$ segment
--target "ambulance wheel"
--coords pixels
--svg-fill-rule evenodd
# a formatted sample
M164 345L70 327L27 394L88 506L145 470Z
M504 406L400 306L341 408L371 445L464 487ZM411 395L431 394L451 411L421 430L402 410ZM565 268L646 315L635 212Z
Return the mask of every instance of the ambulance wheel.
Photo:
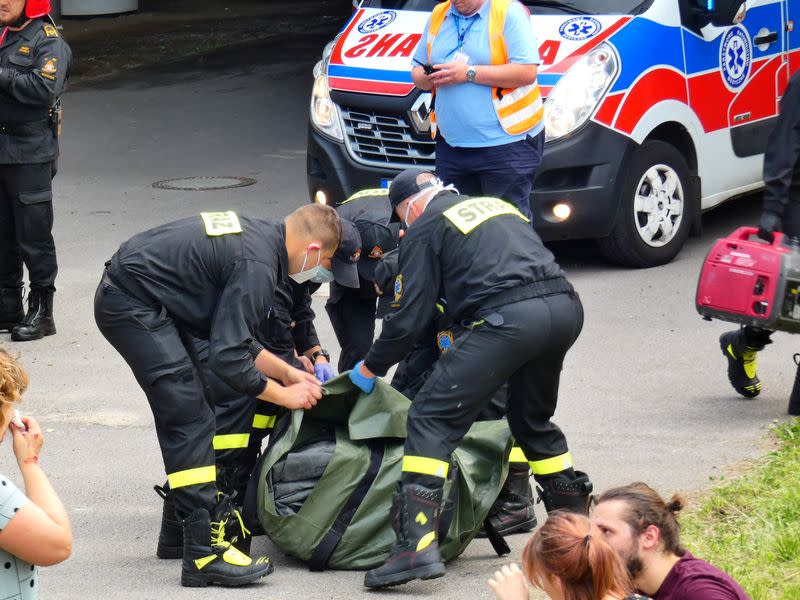
M636 150L621 170L620 203L616 223L609 237L597 240L600 250L611 261L624 265L639 268L652 267L668 263L679 253L689 234L692 223L693 194L688 165L680 152L671 145L661 141L647 141Z

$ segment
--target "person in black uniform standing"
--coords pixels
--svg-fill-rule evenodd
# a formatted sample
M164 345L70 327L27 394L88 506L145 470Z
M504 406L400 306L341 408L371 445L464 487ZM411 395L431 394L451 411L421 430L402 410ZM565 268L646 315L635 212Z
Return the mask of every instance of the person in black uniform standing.
M786 236L796 238L800 243L800 72L796 72L789 81L780 104L780 112L776 126L769 139L765 154L763 176L765 185L762 214L759 225L759 237L772 242L774 232L783 232ZM728 377L731 384L738 393L747 398L753 398L759 395L762 385L756 373L756 354L771 342L772 331L757 327L746 326L722 334L719 340L721 349L728 362Z
M279 223L239 216L232 211L202 214L163 225L132 237L110 259L95 296L95 319L102 334L126 360L150 403L177 517L184 522L184 547L181 583L194 588L212 583L243 585L270 573L273 565L264 557L254 560L237 550L226 537L226 524L234 519L228 498L218 499L213 441L215 426L214 409L205 393L197 357L191 346L191 337L209 339L209 366L221 379L241 393L291 409L310 409L321 397L320 382L312 375L286 365L254 341L256 330L273 303L276 286L287 275L301 282L326 270L341 238L341 221L333 209L322 206L302 206Z
M330 295L325 307L341 350L338 365L339 372L350 370L359 359L363 357L374 341L376 310L378 296L374 284L375 269L385 255L397 247L399 236L399 223L390 223L392 212L387 189L368 189L355 194L345 201L336 209L342 219L352 221L358 230L362 241L362 254L357 261L358 275L353 281L345 282L340 278L330 285Z
M450 348L443 355L413 401L408 416L402 473L392 512L397 539L385 564L366 573L364 585L374 589L445 574L436 536L444 485L452 452L496 390L505 382L509 383L507 413L510 429L531 465L547 510L565 509L587 513L592 486L585 472L574 471L566 437L550 419L556 410L558 385L564 357L582 330L583 312L579 297L526 218L513 205L497 199L470 198L431 184L434 174L410 169L397 175L390 188L390 201L396 213L409 226L400 245L399 272L395 282L393 312L384 319L382 333L367 355L350 373L351 380L367 394L373 390L376 376L385 374L389 366L400 361L433 318L431 308L440 295L448 300L447 309L457 327Z
M53 316L53 299L57 269L56 251L52 233L53 220L52 185L58 153L58 138L60 126L60 96L64 92L71 68L72 52L49 18L50 0L9 0L0 4L0 330L10 330L14 341L36 340L56 332ZM30 281L27 315L22 304L23 262L28 269Z

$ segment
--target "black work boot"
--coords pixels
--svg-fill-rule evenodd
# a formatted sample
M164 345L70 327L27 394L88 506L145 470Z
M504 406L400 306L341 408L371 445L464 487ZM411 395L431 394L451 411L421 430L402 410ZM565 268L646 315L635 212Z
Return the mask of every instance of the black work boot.
M231 495L220 494L223 498L227 497L229 517L226 527L226 539L241 552L249 555L252 541L252 534L245 526L241 512L242 506L236 503L239 499L238 494L235 490Z
M770 341L767 335L765 339L751 340L745 340L744 329L740 329L722 334L719 339L720 347L728 362L728 377L731 384L738 393L747 398L753 398L759 395L762 385L756 374L756 354Z
M591 496L593 485L585 472L569 470L545 476L534 476L540 487L538 487L539 501L543 502L548 513L557 510L563 510L588 515Z
M156 555L161 559L178 559L183 557L183 526L180 520L176 516L174 503L172 499L168 483L163 486L154 486L154 490L164 500L163 504L161 526L158 541Z
M215 511L214 521L205 508L196 509L184 522L184 549L181 582L184 587L205 587L212 583L227 586L239 586L248 584L270 574L274 569L270 560L263 556L254 560L234 547L226 538L226 525L231 516L229 510L229 503L221 502Z
M508 476L498 497L491 509L487 517L497 533L502 536L528 532L534 529L537 524L533 503L533 493L530 481L530 473L528 465L520 465L512 464L509 469ZM476 537L486 537L485 531L482 527Z
M23 307L22 296L22 288L0 288L0 331L10 331L17 325L23 321L25 315Z
M57 333L53 318L53 300L54 292L38 290L31 290L28 299L28 311L21 323L15 326L12 330L11 337L13 341L28 341L37 340Z
M365 576L364 585L369 588L382 588L401 584L417 579L431 579L443 576L445 572L445 567L440 554L437 537L440 509L443 493L442 488L432 489L420 485L399 483L394 496L391 512L393 526L397 539L390 550L390 555L382 566L368 571Z

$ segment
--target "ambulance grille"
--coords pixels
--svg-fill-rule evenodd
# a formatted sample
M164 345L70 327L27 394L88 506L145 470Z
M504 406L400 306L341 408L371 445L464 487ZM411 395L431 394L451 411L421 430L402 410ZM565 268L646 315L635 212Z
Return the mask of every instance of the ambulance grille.
M427 133L416 134L405 115L376 113L342 107L342 113L349 152L356 161L366 165L400 169L416 166L433 166L435 143Z

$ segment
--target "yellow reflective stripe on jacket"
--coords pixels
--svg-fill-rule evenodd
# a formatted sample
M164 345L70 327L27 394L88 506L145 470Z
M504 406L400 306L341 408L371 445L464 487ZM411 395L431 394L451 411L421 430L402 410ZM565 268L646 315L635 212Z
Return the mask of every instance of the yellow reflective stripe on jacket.
M551 458L535 461L530 461L529 463L534 475L548 475L560 472L572 467L573 465L571 454L568 451L567 453Z
M214 436L213 441L213 446L215 450L226 450L231 449L246 448L249 443L250 433L246 433L244 434L227 434Z
M529 85L516 88L502 89L492 88L492 96L494 108L501 126L509 135L519 135L536 127L543 120L544 106L537 81ZM511 2L516 0L491 0L488 29L492 65L508 64L508 53L504 35L504 27ZM428 61L430 64L433 44L452 6L449 0L436 6L432 12L426 41ZM430 117L432 138L436 137L435 112L431 111ZM431 93L435 96L435 88Z
M175 472L168 475L168 481L171 489L175 489L183 487L216 481L216 468L214 464L210 466L201 467Z
M356 199L368 196L373 196L388 195L388 188L378 188L374 189L370 189L361 191L354 194L340 204L345 204Z
M276 421L276 415L267 415L255 414L252 425L253 429L273 429Z
M434 476L446 479L449 469L449 463L441 460L431 458L415 456L404 456L402 463L402 472L411 473Z
M495 198L478 197L465 200L446 210L443 215L459 229L463 234L467 235L483 223L492 218L504 215L514 215L529 223L529 221L516 207L502 200Z
M516 446L512 448L509 458L509 463L528 463L527 459L523 451L520 447Z

